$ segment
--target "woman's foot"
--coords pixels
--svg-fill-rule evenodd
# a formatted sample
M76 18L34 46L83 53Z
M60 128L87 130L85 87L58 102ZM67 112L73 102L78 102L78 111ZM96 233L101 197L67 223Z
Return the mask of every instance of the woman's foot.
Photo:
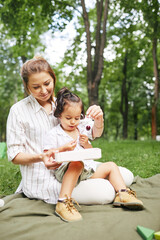
M143 207L143 202L140 200L136 198L136 193L130 189L123 189L118 192L117 193L113 203L113 206L118 207L125 207L132 210L141 210L145 207Z
M82 220L82 216L81 215L75 207L73 203L73 199L67 197L66 199L61 201L62 200L58 200L58 203L57 203L55 212L56 214L57 215L63 220L67 222L72 222ZM77 205L79 204L76 201Z

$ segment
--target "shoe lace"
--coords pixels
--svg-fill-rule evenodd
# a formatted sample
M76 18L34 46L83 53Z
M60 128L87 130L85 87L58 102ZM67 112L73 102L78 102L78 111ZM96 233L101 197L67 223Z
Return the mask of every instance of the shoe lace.
M126 188L128 189L122 189L119 191L118 191L116 195L119 195L121 191L122 192L127 192L129 194L134 196L135 198L136 196L136 192L130 188Z
M67 194L66 196L66 199L64 201L65 204L67 209L68 209L69 212L70 210L71 214L73 210L76 211L78 211L75 207L73 203L74 201L79 208L80 206L76 200L72 198L68 198Z
M136 192L133 190L129 188L128 187L127 192L131 195L132 195L136 197Z

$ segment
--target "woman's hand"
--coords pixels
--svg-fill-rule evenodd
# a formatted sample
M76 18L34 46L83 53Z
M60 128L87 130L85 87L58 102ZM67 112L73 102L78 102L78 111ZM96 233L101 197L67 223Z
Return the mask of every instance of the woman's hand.
M48 168L46 169L51 169L49 170L53 169L53 170L58 168L61 164L60 164L55 161L54 162L55 153L60 151L53 149L50 150L46 151L41 155L42 160L44 163L44 165Z
M99 107L101 106L94 105L92 106L90 106L87 111L86 113L87 117L89 117L96 121L101 123L102 121L103 123L103 112L101 108Z
M100 137L102 135L104 126L103 112L101 108L99 107L101 106L94 105L92 106L90 106L87 111L86 113L88 118L89 117L92 118L94 120L93 133L93 137Z
M54 170L58 168L61 164L60 162L60 164L55 161L54 162L55 154L55 153L60 152L66 151L70 151L74 150L75 146L76 148L77 141L75 140L72 141L64 145L57 150L55 149L51 149L47 151L44 151L43 155L42 153L41 155L41 159L44 163L47 168L51 170Z

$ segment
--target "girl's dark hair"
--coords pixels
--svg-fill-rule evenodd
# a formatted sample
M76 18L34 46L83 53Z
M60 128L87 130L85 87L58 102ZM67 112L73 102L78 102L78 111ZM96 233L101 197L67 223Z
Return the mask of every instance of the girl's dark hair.
M56 77L54 72L49 64L43 57L39 56L35 56L35 57L29 60L24 63L21 69L21 76L24 83L25 89L28 95L29 93L28 88L28 84L29 78L32 74L44 72L48 73L52 78L53 79L54 89L55 87L56 81ZM54 90L53 92L52 101L54 98Z
M70 91L66 87L62 87L64 88L61 88L57 94L57 98L55 103L56 107L54 114L55 117L59 118L61 115L61 114L64 110L65 105L69 104L70 102L79 103L81 104L81 119L83 119L85 117L84 108L82 101L78 96Z

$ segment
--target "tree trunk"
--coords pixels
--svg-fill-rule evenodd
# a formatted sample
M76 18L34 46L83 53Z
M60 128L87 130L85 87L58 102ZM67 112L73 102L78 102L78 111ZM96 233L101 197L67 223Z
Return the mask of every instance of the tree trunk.
M129 87L127 90L127 56L128 54L126 50L125 58L124 58L123 75L124 76L122 81L121 94L121 98L120 111L122 115L123 121L123 128L122 133L123 139L127 139L128 135L128 95Z
M151 115L152 115L151 119L152 123L151 122L152 134L152 139L156 139L157 131L157 109L159 94L159 79L158 81L159 77L158 67L157 50L157 38L154 38L152 44L153 46L152 51L153 61L154 71L155 83L154 94L154 98L153 102Z
M90 26L88 13L86 10L85 1L81 0L81 2L83 13L83 18L85 26L86 37L87 41L86 40L87 52L87 87L88 91L89 103L90 105L97 104L98 104L98 91L103 69L103 55L106 42L106 27L108 14L109 0L101 0L96 2L97 12L97 21L96 32L95 43L96 43L94 56L93 57L91 51L92 47L91 44L91 39Z
M27 60L26 56L22 55L24 56L21 56L22 63L24 64ZM28 96L27 92L25 90L24 93L24 98Z
M157 42L159 31L159 1L157 0L153 2L155 10L153 14L154 18L153 32L152 47L153 65L154 75L155 79L154 96L152 108L152 113L151 111L152 117L151 116L152 125L151 123L152 129L152 138L155 139L156 139L157 131L157 119L158 113L157 115L158 109L157 110L158 106L159 90L159 75L158 66L157 49Z
M156 110L156 106L155 102L152 106L152 108L151 115L152 115L151 119L151 123L152 135L152 139L156 139L157 131L156 120L156 116L157 108Z
M27 58L25 56L21 56L21 61L22 59L23 65L27 60Z
M114 140L115 139L116 141L119 135L119 131L121 126L121 123L120 125L117 119L116 128L116 132Z
M134 102L133 111L133 115L134 129L134 140L138 140L138 132L137 127L138 119L138 115L136 105Z

